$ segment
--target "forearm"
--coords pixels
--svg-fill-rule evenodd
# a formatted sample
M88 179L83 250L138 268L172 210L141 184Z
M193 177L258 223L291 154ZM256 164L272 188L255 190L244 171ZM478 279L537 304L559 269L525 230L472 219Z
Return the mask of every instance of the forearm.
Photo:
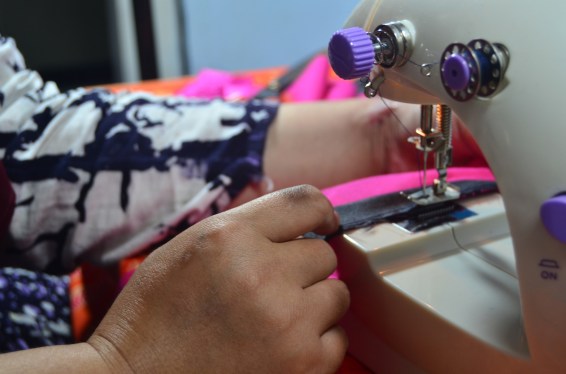
M274 181L276 189L303 183L311 184L320 188L379 173L381 158L374 156L381 151L375 148L380 129L371 120L371 111L376 103L369 100L355 99L336 102L323 102L282 105L277 117L268 134L264 162L264 173Z
M113 370L117 372L118 367L113 367L107 366L98 353L93 347L86 343L81 343L77 344L46 347L27 350L4 354L0 355L0 371L10 373L54 373L77 372L93 374L102 373L107 373Z
M322 188L369 176L388 173L395 173L420 169L422 162L422 155L407 139L414 134L420 123L420 106L374 99L353 99L344 101L286 104L282 105L274 123L268 133L264 159L264 173L273 180L275 189L306 183ZM480 151L470 134L456 115L453 122L454 148L454 165L485 165Z

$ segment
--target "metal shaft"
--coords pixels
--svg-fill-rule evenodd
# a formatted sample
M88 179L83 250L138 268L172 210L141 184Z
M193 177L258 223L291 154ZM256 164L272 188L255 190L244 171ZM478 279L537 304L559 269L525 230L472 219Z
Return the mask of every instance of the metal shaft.
M443 140L435 155L435 165L439 176L437 180L435 180L434 187L434 191L435 195L441 195L445 193L447 186L447 169L452 163L452 134L451 109L446 105L439 105L437 108L437 122L439 131L442 135Z

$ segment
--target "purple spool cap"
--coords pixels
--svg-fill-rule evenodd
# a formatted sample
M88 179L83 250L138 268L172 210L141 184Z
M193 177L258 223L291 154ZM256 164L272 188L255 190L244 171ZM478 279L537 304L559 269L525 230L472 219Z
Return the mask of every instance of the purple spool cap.
M552 198L543 203L540 210L541 219L548 232L556 239L565 244L566 244L566 195L560 195Z
M462 56L457 54L453 54L443 63L442 70L442 74L444 82L446 86L453 90L458 91L465 89L468 85L470 81L471 75L471 70L466 59Z
M328 52L330 64L336 74L343 79L353 79L367 76L372 70L375 59L375 54L372 39L362 28L356 27L343 29L336 32L332 37L328 46Z

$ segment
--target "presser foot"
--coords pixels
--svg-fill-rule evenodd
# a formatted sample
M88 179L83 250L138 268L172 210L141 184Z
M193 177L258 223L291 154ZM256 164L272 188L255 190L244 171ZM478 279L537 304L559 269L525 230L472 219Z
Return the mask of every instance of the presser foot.
M430 205L450 201L456 200L460 198L460 192L458 188L450 184L447 184L445 189L442 194L437 194L433 187L428 187L422 190L415 192L411 194L407 194L403 192L400 193L413 202L419 205Z

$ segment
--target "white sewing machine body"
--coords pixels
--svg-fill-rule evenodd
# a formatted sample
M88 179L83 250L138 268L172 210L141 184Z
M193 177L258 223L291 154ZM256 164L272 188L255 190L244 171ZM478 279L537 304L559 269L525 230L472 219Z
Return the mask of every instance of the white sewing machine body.
M566 59L564 48L566 1L529 2L477 0L473 1L429 0L365 0L360 3L345 26L357 26L371 32L379 25L402 21L410 30L413 46L409 63L383 70L384 80L378 92L388 99L421 104L446 104L463 120L480 146L495 176L502 197L495 195L470 200L465 205L478 215L415 234L407 233L391 224L381 224L370 228L351 231L333 242L339 256L342 276L351 289L352 309L345 322L351 341L352 353L372 369L385 371L472 372L566 372L566 256L566 244L550 234L541 220L540 211L544 202L566 191L566 129L562 99L566 85L562 64ZM510 58L500 90L492 97L462 101L454 99L443 86L439 64L446 48L453 43L467 43L477 38L505 45ZM433 67L427 75L422 65Z
M494 194L467 201L463 205L477 215L456 223L447 224L424 231L411 233L392 224L386 223L352 231L332 243L339 251L341 277L348 283L352 297L351 311L343 323L349 334L351 352L370 368L378 372L467 372L517 372L518 368L533 368L528 364L529 352L522 325L520 297L512 245L500 195Z

